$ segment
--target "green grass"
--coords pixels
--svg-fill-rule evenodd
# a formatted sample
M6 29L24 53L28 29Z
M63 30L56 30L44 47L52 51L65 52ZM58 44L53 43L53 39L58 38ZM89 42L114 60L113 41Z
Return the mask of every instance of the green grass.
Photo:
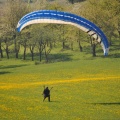
M120 86L120 58L111 59L109 58L97 58L90 60L76 60L72 61L51 63L47 64L43 64L35 65L34 62L28 62L17 60L4 60L0 61L0 116L0 120L57 120L97 120L101 119L102 120L114 120L112 119L119 120L120 118ZM53 88L51 92L51 102L49 103L48 101L42 102L43 98L42 94L43 88L43 84Z
M98 52L98 56L94 58L89 54L84 52L82 53L67 50L62 52L57 55L54 50L51 57L61 60L58 62L54 61L50 63L44 64L39 64L35 65L35 62L19 60L12 59L8 60L4 59L1 59L0 64L0 120L119 120L120 118L120 57L120 53L119 49L114 49L116 48L112 47L110 53L108 57L103 57L102 52ZM41 101L43 100L42 92L43 90L43 84L49 87L53 87L51 94L51 102L45 101L46 102ZM63 57L63 62L62 60L60 57Z

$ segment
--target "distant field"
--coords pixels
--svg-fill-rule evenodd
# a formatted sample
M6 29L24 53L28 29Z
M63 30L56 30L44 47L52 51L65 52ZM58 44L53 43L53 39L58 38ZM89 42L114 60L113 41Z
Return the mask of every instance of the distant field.
M120 120L120 58L95 58L93 59L86 59L68 61L64 62L60 62L45 64L41 64L35 65L35 63L30 61L25 61L10 59L12 60L4 60L0 61L0 120L101 120ZM43 84L49 87L53 87L51 94L51 101L50 103L46 101L42 102L43 98L42 94L43 88Z

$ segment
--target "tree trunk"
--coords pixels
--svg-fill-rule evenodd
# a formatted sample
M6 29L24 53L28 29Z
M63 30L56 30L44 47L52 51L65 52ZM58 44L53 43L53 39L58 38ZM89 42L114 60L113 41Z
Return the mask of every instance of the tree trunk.
M120 44L120 30L118 30L119 36L119 46Z
M51 48L48 50L46 50L46 45L44 45L45 53L46 62L48 62L49 61L48 56L51 50Z
M62 41L62 46L64 50L65 48L65 38L64 40L65 36L65 33L64 24L62 30L63 31L62 36L63 36Z
M46 62L48 62L48 57L47 52L45 47L45 54Z
M96 55L96 44L94 42L94 38L90 37L90 41L92 49L92 54L94 58Z
M31 51L32 59L33 62L34 60L34 53L35 52Z
M65 42L63 40L62 44L64 50L65 48Z
M43 45L39 44L40 45L39 52L39 60L41 63L42 57L42 46Z
M42 57L42 53L39 49L39 60L41 63Z
M44 48L43 45L42 40L40 40L39 43L39 48L38 46L39 50L39 60L41 63L42 59L42 52Z
M52 43L50 41L50 49L54 48L53 47Z
M96 45L94 44L92 44L92 54L94 58L96 55Z
M83 50L81 44L81 42L79 38L78 41L80 52L84 51ZM80 36L81 34L80 35L80 31L79 29L78 34L80 39Z
M18 48L16 45L16 52L15 50L16 54L16 58L18 59L18 54L20 49L20 45L18 45Z
M78 40L80 52L84 51L82 49L82 47L80 41L81 40Z
M7 59L9 59L9 50L7 44L6 46L6 50L5 48L6 51Z
M32 46L30 46L31 55L32 59L33 62L34 60L34 47Z
M18 60L18 52L16 52L16 57Z
M13 35L14 41L14 46L15 54L15 58L18 58L18 53L19 51L17 47L16 36L16 34Z
M24 46L24 49L23 60L27 59L26 58L26 46Z
M3 58L3 54L1 42L0 43L0 58Z

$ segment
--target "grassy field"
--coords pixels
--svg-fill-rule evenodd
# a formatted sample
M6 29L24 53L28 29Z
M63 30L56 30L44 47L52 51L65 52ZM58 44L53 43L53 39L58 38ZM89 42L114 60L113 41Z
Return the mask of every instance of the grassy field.
M100 58L102 59L84 60L63 62L44 64L35 65L34 62L28 62L17 60L6 60L0 61L0 120L57 120L55 119L62 120L95 120L99 119L110 120L119 120L120 118L120 63L120 58L113 59L105 58ZM51 102L49 103L48 101L42 102L43 98L42 93L43 89L43 85L45 85L53 88L51 92Z
M35 65L35 62L19 60L11 59L10 60L2 59L0 62L0 120L119 120L120 118L120 63L119 50L116 55L115 51L114 51L110 53L109 57L99 57L93 58L88 55L81 53L81 57L80 55L74 52L74 57L72 54L71 58L64 61L45 64L41 64ZM44 84L49 87L54 87L51 91L51 103L46 100L44 103L42 93Z

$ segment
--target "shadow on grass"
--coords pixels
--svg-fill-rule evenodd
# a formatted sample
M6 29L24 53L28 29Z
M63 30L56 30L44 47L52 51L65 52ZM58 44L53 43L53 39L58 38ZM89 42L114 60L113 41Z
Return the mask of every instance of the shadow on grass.
M65 53L58 53L56 54L51 54L47 57L49 57L49 61L57 62L56 61L58 62L61 61L71 61L73 59L70 58L72 55Z
M0 75L7 74L11 72L2 71L4 72L0 72Z
M51 99L50 103L56 103L60 103L60 101L53 101L55 100L52 101ZM49 102L50 101L46 100L42 102L48 102L49 104Z
M111 58L120 58L120 53L116 51L119 51L120 50L120 46L118 45L112 45L111 47L110 45L110 49L108 55L109 56L105 56L102 54L103 55L98 55L99 53L103 53L103 51L100 47L100 49L96 49L96 54L97 56L96 57L106 58L104 57ZM85 54L90 54L90 52L92 56L92 50L91 46L86 46L84 47L83 47ZM93 58L94 58L94 57L93 56Z
M12 65L4 66L0 66L0 69L4 69L11 68L15 68L24 66L28 66L24 64L20 64L22 65Z
M107 55L109 56L100 55L96 57L107 58L120 58L120 53L111 53L109 54Z
M53 53L55 54L50 53L48 56L48 63L55 62L67 61L71 61L73 59L71 57L72 55L68 53ZM39 53L35 53L34 56L34 60L39 60ZM26 56L26 60L31 60L31 55L29 52ZM46 60L45 56L43 53L41 57L42 57L42 60Z
M120 102L115 102L111 103L91 103L94 105L105 105L103 106L108 105L120 105Z
M116 53L108 55L109 58L120 58L120 53Z
M51 102L60 103L59 101L49 101Z
M116 51L119 51L120 50L120 46L118 45L113 45L109 47L111 48L110 49L107 57L110 58L120 58L120 53ZM104 57L103 55L102 57ZM100 50L99 49L99 51L100 51ZM98 52L98 51L97 50L97 52Z

